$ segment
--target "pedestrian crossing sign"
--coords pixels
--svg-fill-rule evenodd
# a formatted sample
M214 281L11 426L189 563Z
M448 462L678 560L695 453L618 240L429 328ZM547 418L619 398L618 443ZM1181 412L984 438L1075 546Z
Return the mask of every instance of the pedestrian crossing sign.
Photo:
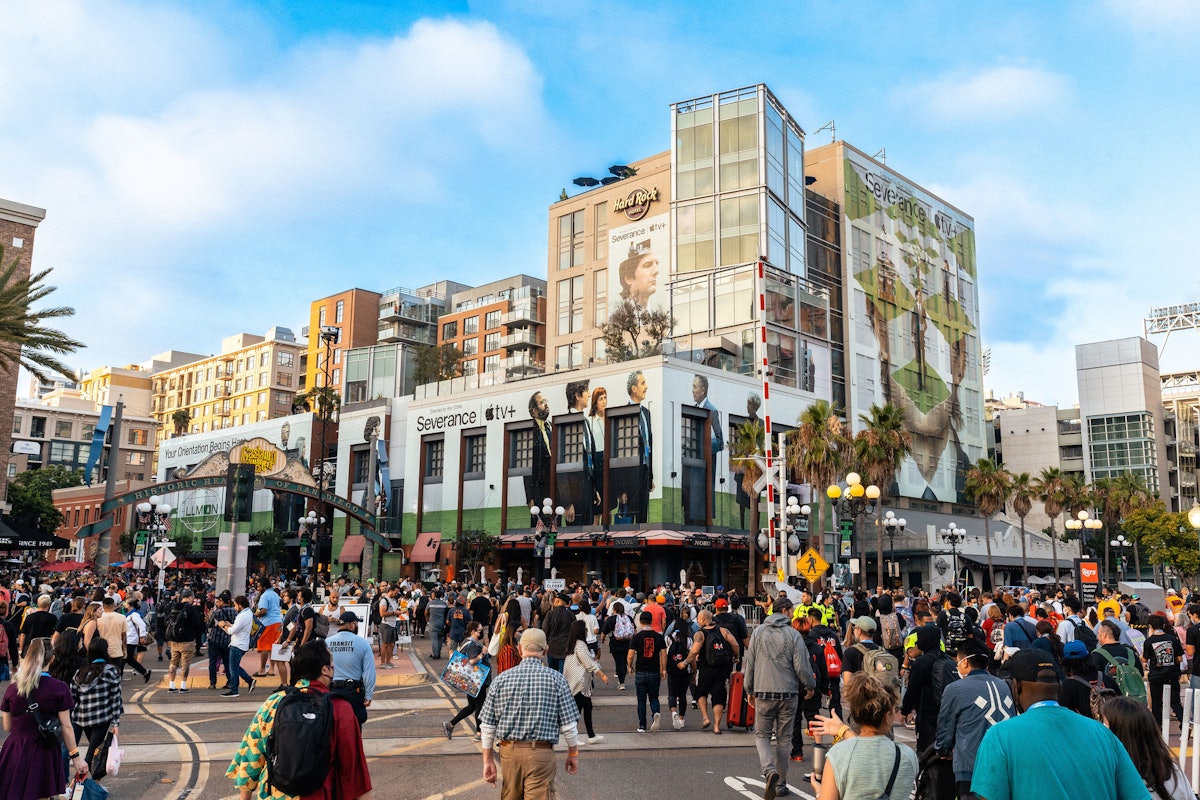
M797 559L797 569L800 575L811 581L815 581L829 569L829 564L815 549L810 548Z

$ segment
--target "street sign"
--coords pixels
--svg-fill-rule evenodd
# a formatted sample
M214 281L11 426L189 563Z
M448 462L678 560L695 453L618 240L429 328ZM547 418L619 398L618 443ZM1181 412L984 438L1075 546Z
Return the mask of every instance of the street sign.
M810 581L815 581L829 569L829 563L814 549L810 548L797 559L797 572Z
M774 462L771 467L767 468L764 460L761 456L754 459L759 462L763 471L761 476L755 483L753 488L756 494L760 494L765 491L768 484L778 483L780 465Z
M553 591L561 591L565 590L566 583L566 579L547 579L543 581L543 586L546 590Z
M150 558L152 562L161 569L172 565L175 561L175 557L172 551L166 546L158 548Z

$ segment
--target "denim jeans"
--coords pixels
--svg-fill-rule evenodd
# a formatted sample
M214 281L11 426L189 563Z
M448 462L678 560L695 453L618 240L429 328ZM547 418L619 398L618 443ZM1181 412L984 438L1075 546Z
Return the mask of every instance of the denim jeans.
M785 699L775 700L755 698L755 743L758 753L761 769L764 774L773 769L779 773L782 786L786 785L790 751L792 747L792 738L798 699L795 694ZM774 733L777 737L776 742L772 745L771 738Z
M231 681L230 653L230 649L229 645L219 645L211 644L209 651L209 674L210 686L215 686L217 683L218 667L223 665L225 670L227 682Z
M563 673L565 665L565 658L559 658L548 656L547 661L547 665L552 669L560 673Z
M648 700L651 714L660 713L659 695L661 679L659 672L636 672L635 677L635 683L639 724L639 728L647 728L647 702Z
M441 657L442 648L445 643L445 635L446 631L444 627L431 627L430 631L432 658L437 659Z
M1200 689L1200 675L1189 675L1189 688L1194 689Z
M244 679L248 687L253 683L252 677L242 668L241 663L243 656L248 652L232 646L230 648L230 659L227 674L229 685L229 690L235 694L239 693L239 677Z

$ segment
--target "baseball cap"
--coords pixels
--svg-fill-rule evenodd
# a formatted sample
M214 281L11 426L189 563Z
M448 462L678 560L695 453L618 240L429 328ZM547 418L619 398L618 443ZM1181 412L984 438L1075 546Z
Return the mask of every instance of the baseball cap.
M557 598L566 604L571 605L571 597L568 593L564 592L560 592L557 594Z
M344 611L339 618L339 624L360 623L362 620L352 611Z
M722 598L718 598L714 603L714 608L728 608L729 604L727 599Z
M1167 592L1168 595L1175 595L1177 594L1176 590L1172 589L1168 589Z
M1010 658L1006 664L1007 669L1011 677L1016 681L1054 684L1059 683L1055 662L1050 654L1037 648L1027 648L1019 651Z
M1075 640L1065 644L1063 650L1063 657L1066 659L1077 659L1087 657L1088 653L1087 649L1083 642Z
M876 631L877 627L876 623L872 618L865 616L861 616L851 620L850 624L866 632L870 633Z
M1136 600L1140 599L1138 594L1133 594L1131 597L1132 600Z
M541 652L548 650L547 640L545 634L541 629L533 628L528 628L522 634L520 640L520 647Z

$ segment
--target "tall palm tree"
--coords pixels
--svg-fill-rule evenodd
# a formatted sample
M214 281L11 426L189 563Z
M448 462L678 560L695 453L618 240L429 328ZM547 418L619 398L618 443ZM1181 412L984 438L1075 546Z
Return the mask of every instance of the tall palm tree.
M192 418L190 412L186 409L177 409L170 417L175 435L180 436L186 434Z
M1069 490L1065 475L1059 467L1045 467L1041 472L1035 483L1037 494L1043 504L1045 512L1050 519L1052 554L1055 584L1058 584L1059 576L1057 553L1058 534L1055 527L1056 519L1062 512L1068 500Z
M316 414L318 418L327 421L331 420L341 404L341 399L337 390L330 386L314 386L306 391L297 395L293 403L294 407L305 408Z
M57 356L70 355L83 344L62 332L45 326L48 320L73 316L75 309L68 307L55 307L35 310L30 307L55 291L57 287L42 285L50 270L44 270L25 278L16 277L20 261L16 258L4 265L4 247L0 244L0 368L9 373L16 367L23 367L42 381L49 380L48 373L52 372L73 380L77 377Z
M1004 507L1011 491L1011 474L990 459L982 458L966 473L965 490L966 494L975 504L978 511L985 519L984 539L986 546L989 576L992 590L996 585L995 573L991 545L991 535L989 524L995 514Z
M1095 479L1090 488L1090 493L1094 503L1107 529L1109 535L1102 536L1104 548L1104 579L1107 583L1110 572L1110 536L1116 535L1120 522L1119 498L1112 479L1107 477Z
M817 524L815 538L820 552L827 521L824 489L839 479L847 464L850 453L850 440L845 431L845 424L836 408L827 401L819 400L805 409L798 418L798 427L790 433L787 449L787 467L791 473L798 475L813 488L813 499L817 509Z
M730 472L742 474L742 487L749 498L750 510L750 527L748 532L749 570L747 596L752 598L756 596L757 561L756 540L759 530L759 492L754 488L763 472L755 457L764 455L764 425L761 420L751 419L735 427L727 445Z
M1010 501L1014 512L1020 520L1020 528L1023 574L1027 579L1029 572L1027 554L1027 539L1025 527L1025 519L1032 509L1033 500L1038 496L1033 479L1028 472L1023 472L1012 477Z
M1154 504L1155 500L1143 477L1127 471L1114 479L1114 486L1117 496L1117 508L1122 520L1135 511L1149 508ZM1139 581L1141 576L1140 552L1138 538L1131 535L1135 560L1135 568Z
M886 497L890 492L901 464L912 450L912 434L903 428L904 417L902 408L894 404L888 403L882 406L872 405L866 414L860 414L859 419L864 426L854 437L852 445L853 460L857 468L863 475L865 482L877 485ZM883 585L883 527L877 517L876 524L877 587Z

